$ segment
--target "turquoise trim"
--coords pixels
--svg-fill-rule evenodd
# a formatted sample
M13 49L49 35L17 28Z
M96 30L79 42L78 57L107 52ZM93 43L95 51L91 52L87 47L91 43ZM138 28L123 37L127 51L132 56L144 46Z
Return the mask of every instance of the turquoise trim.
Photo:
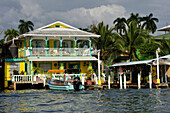
M31 62L29 61L30 68L29 73L31 76Z
M62 47L62 37L60 37L60 47ZM60 53L62 57L62 48L61 50L61 53Z
M89 37L89 41L90 53L90 57L91 55L91 37Z
M32 46L31 43L31 36L29 42L30 48Z
M77 38L75 36L75 48L77 48ZM77 50L75 50L75 56L77 56Z
M25 59L21 59L23 58L19 59L5 59L5 62L9 62L18 61L25 61Z
M31 44L31 38L30 36L29 44L30 48L32 45ZM32 50L31 49L29 50L30 52L30 56L32 56Z
M55 40L54 43L54 48L56 48L56 44L57 40Z
M62 37L60 37L60 47L62 47Z
M77 45L77 38L75 36L75 49Z
M47 48L49 48L49 39L47 42Z
M71 41L71 48L73 48L73 41Z
M49 46L47 44L47 36L45 42L45 47Z
M58 62L59 66L60 71L61 69L61 62Z

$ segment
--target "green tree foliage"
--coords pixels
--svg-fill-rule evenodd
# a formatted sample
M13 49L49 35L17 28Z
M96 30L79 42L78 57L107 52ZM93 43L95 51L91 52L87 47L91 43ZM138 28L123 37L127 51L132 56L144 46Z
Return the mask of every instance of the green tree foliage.
M31 21L27 21L21 20L20 21L19 20L20 24L18 27L20 34L22 34L28 32L29 32L29 31L34 29L34 27L33 29L34 25Z
M144 17L140 17L138 13L135 14L131 13L131 15L127 20L124 18L118 18L112 23L116 23L115 26L115 28L118 33L116 34L121 40L118 39L119 43L121 44L124 49L124 51L123 53L128 55L130 61L133 60L139 60L137 53L138 47L140 47L141 44L145 42L148 43L150 43L151 37L149 34L149 32L155 33L157 27L155 22L158 22L158 20L157 18L153 18L153 14L152 13L148 16ZM147 46L146 44L145 46Z
M160 21L156 18L154 18L152 13L150 13L149 16L144 17L140 20L143 22L142 27L142 29L148 30L153 33L156 31L157 27L156 22L158 22Z
M139 46L146 41L146 34L148 34L148 33L144 31L144 30L139 27L137 27L138 22L136 21L132 21L134 22L131 22L129 26L128 24L125 30L125 33L122 35L118 34L116 35L120 37L120 40L118 41L122 42L123 45L122 45L124 48L124 54L126 54L130 57L129 58L130 61L135 60L139 60L139 59L136 52L137 52L137 47Z
M126 27L127 20L124 18L116 18L118 19L114 20L113 24L115 24L115 28L118 33L120 34L124 33L124 31Z
M167 40L163 37L161 44L161 54L164 55L170 54L170 39Z
M109 28L109 25L104 25L104 23L103 22L99 23L96 27L96 25L91 25L90 27L92 32L97 34L101 36L98 38L94 38L92 41L95 46L99 51L99 49L101 50L100 54L101 58L104 62L102 62L102 68L103 70L104 63L107 59L108 61L108 54L109 56L108 52L111 51L112 51L112 55L114 51L115 52L116 49L114 50L113 49L115 45L114 46L115 39L113 37L114 32L113 34L114 27L113 29L113 27Z
M159 45L154 43L153 40L151 43L147 43L143 44L139 47L140 55L140 57L141 55L140 60L147 60L151 59L156 58L156 52L155 54L157 47L158 49Z
M7 37L7 41L11 40L15 37L19 36L19 32L11 27L11 29L7 29L4 33L5 36L4 37L5 40Z

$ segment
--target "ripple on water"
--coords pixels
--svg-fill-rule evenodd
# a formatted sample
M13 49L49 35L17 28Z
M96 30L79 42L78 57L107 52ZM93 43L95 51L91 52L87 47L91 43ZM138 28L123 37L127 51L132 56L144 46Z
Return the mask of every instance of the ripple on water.
M40 90L28 90L8 91L4 91L0 93L0 112L28 112L26 113L33 112L169 112L170 110L170 89L132 89L122 90L116 89L112 89L110 90L97 90L81 91L77 92L71 91L62 91Z

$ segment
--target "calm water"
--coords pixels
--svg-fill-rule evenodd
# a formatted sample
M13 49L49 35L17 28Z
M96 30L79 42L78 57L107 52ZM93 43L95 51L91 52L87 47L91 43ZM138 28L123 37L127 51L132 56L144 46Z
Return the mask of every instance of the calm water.
M65 91L61 91L41 90L28 90L8 91L10 90L2 91L0 93L0 112L12 112L16 113L21 112L33 113L42 112L93 112L155 112L170 112L170 89L139 89L141 90L135 89L120 90L118 89L114 89L110 90L95 90L75 92L73 91L69 92Z

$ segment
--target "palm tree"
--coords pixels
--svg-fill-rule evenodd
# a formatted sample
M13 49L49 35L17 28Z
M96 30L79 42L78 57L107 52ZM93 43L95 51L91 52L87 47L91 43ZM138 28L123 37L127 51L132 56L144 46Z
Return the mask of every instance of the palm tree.
M128 55L129 57L129 61L135 60L139 60L138 56L137 55L137 47L144 42L145 42L146 34L148 34L148 33L144 31L144 30L139 27L137 27L138 22L136 21L131 22L129 25L128 24L125 30L125 33L123 35L117 34L118 37L120 37L120 40L117 41L121 42L122 46L123 48L124 46L124 51L123 53Z
M151 13L150 12L149 16L144 17L142 18L142 22L144 22L142 26L142 29L146 28L144 29L147 30L148 30L153 33L156 31L157 27L156 23L154 22L158 22L160 21L156 18L153 18L153 14Z
M7 41L11 40L15 37L19 36L19 32L11 27L11 29L7 29L4 33L5 34L4 39L8 38L7 39Z
M118 19L114 20L113 24L115 24L115 28L118 33L121 34L122 34L122 31L123 33L126 27L127 20L124 18L116 18Z
M134 21L137 21L139 26L140 26L140 23L142 19L142 18L141 16L140 18L138 13L135 14L131 13L131 15L127 20L127 24L129 24Z
M91 32L95 33L101 36L102 37L96 38L95 37L92 41L95 46L95 48L96 46L99 51L99 49L101 50L100 54L102 61L102 72L104 68L104 61L107 59L103 56L106 56L104 55L109 45L112 44L111 42L114 28L113 27L109 28L109 25L106 25L106 27L102 21L101 24L100 22L97 26L95 25L91 25L90 28L91 28Z
M23 33L29 32L29 31L34 29L34 27L33 29L34 25L31 21L27 21L21 20L18 22L20 22L20 26L19 24L18 28L20 32L20 34L24 34Z

